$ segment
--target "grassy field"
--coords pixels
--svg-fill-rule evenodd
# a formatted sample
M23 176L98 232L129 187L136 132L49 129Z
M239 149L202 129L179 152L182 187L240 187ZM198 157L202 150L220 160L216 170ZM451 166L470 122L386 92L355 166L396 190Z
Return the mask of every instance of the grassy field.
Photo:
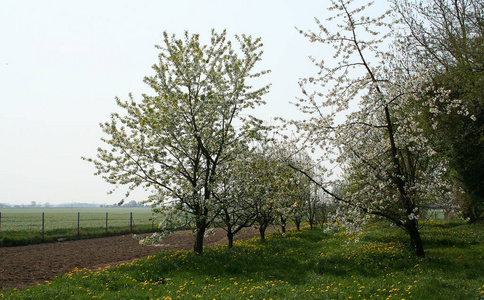
M325 232L321 229L311 230L307 228L300 232L292 230L284 236L277 234L269 235L267 243L260 243L257 238L247 241L237 242L234 249L230 250L224 245L207 248L203 255L195 255L189 251L163 251L156 255L127 264L94 270L75 270L53 281L29 289L2 291L0 297L7 299L50 299L55 298L100 299L305 299L484 299L484 226L432 221L422 231L426 252L426 258L417 258L407 246L407 237L397 229L376 225L360 236L347 236L341 232Z
M0 209L1 216L0 223L0 246L8 246L42 242L43 241L54 241L60 239L68 239L89 236L93 236L112 235L127 232L151 231L155 227L156 229L156 224L150 220L152 213L150 208L145 208L122 207L118 208L6 208Z

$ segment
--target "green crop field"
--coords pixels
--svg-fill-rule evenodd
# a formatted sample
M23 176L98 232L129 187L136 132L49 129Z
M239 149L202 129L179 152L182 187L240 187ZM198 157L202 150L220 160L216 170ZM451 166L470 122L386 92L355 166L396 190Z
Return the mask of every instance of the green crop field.
M154 215L149 207L121 207L119 208L6 208L0 209L0 246L16 245L81 237L92 236L111 235L129 232L144 232L151 231L156 227L156 223L150 219Z

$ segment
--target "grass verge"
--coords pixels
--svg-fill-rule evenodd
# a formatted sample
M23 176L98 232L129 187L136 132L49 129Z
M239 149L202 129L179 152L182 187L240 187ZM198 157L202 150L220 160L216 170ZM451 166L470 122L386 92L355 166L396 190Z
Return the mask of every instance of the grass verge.
M325 233L322 229L305 229L300 232L291 229L286 235L270 234L266 243L260 243L257 238L236 243L235 248L230 250L224 245L207 248L201 257L189 251L163 251L153 256L127 264L95 270L76 270L43 285L21 290L5 290L0 292L0 298L11 299L180 299L396 299L484 299L484 226L458 223L432 222L421 231L426 249L426 258L416 258L407 246L407 237L397 229L380 226L371 227L363 234L351 236L335 231Z

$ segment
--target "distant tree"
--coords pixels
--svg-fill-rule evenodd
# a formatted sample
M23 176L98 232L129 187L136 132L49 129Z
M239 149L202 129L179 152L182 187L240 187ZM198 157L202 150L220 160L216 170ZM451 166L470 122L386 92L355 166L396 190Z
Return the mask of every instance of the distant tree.
M235 37L239 46L238 53L226 39L226 31L218 34L213 31L209 45L201 45L198 35L185 34L184 39L179 39L164 32L164 45L156 47L161 51L158 64L154 65L155 75L144 80L155 92L155 96L143 95L141 102L136 102L131 95L129 102L116 99L119 106L125 111L125 115L113 113L110 121L100 125L106 137L102 140L110 146L106 149L99 148L97 159L87 159L94 162L99 174L108 182L115 185L128 185L129 191L141 186L153 192L149 201L158 206L175 202L175 207L192 214L196 229L194 251L200 254L203 250L203 238L206 230L220 209L213 196L213 192L220 180L218 168L234 159L238 151L239 141L256 135L260 122L249 116L243 117L241 112L264 103L261 98L268 90L268 85L254 90L250 85L250 80L267 72L253 72L256 62L261 60L261 40L244 35Z
M276 142L273 147L276 154L272 157L277 158L280 164L278 175L279 179L279 187L277 195L278 199L278 205L276 209L276 213L278 217L278 222L281 227L282 232L285 232L285 228L288 221L292 220L295 224L299 231L302 220L308 220L312 228L312 206L315 199L315 195L314 184L308 178L291 166L297 165L311 173L313 177L316 177L315 172L318 166L314 162L310 156L302 149L298 149L294 141L285 139L283 142Z
M300 211L300 210L305 203L298 197L301 196L303 186L297 173L289 167L281 162L276 171L276 175L274 179L276 179L277 190L275 192L274 196L277 200L275 209L276 219L276 224L280 225L282 234L286 232L286 228L288 221L292 219L296 213Z
M143 206L143 204L140 204L134 200L130 200L132 201L129 201L129 203L125 203L124 206L129 207L134 207Z
M250 151L246 149L234 160L219 169L221 179L214 192L214 196L220 208L218 219L223 228L226 232L228 241L228 247L233 248L234 238L242 229L252 226L255 221L256 210L251 207L250 202L246 200L247 196L247 192L250 188L247 184L246 178L247 165L250 164Z
M276 188L274 177L276 173L276 163L267 156L267 153L255 153L251 157L249 162L246 166L243 177L245 182L244 189L245 199L248 203L249 207L255 212L254 221L258 228L261 241L265 241L265 233L269 225L273 224L276 216L275 214L276 202L274 197Z
M245 184L240 186L242 198L239 200L245 202L244 206L248 207L253 214L254 223L258 229L261 241L265 241L265 232L269 226L275 224L277 217L281 215L281 211L285 206L285 199L281 201L281 197L287 196L287 170L287 166L282 163L275 148L271 142L264 142L245 159L246 163L240 166L238 173L239 180Z
M266 141L259 146L248 158L241 171L241 180L246 183L243 187L244 200L248 202L248 206L255 214L254 219L260 235L261 240L265 241L265 232L270 225L280 225L284 234L286 227L288 221L294 218L294 216L304 204L300 198L300 194L301 190L304 186L300 183L301 174L289 167L287 163L288 153L284 147L285 145L272 141Z
M299 150L294 152L286 162L296 173L298 184L296 188L296 196L298 203L292 215L292 217L299 231L302 219L306 219L312 229L317 223L318 208L321 199L318 187L308 178L309 177L320 182L322 181L322 176L323 172L318 164L304 151ZM305 176L297 170L304 170L308 176Z

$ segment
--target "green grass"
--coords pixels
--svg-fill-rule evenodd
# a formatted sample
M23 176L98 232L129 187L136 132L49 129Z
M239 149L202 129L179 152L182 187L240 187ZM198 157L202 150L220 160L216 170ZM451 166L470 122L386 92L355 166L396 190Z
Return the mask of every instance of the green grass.
M151 208L8 208L4 209L0 209L1 216L0 231L0 246L15 246L36 243L56 241L60 239L66 240L89 237L94 237L123 234L131 232L139 233L152 231L156 224L149 220L152 215ZM42 213L44 213L44 230L42 235ZM132 213L133 219L132 227L130 227L130 213ZM108 213L108 227L106 232L106 213Z
M266 243L260 243L257 238L246 241L237 242L234 249L230 250L224 245L207 248L201 257L189 251L163 251L153 256L127 264L95 270L76 270L43 285L22 290L4 290L0 296L9 299L97 299L286 299L484 299L484 226L433 221L422 230L427 258L417 258L407 246L407 237L397 229L375 224L363 234L356 236L347 236L340 232L325 233L322 229L311 230L307 228L300 232L291 229L285 236L270 234Z

